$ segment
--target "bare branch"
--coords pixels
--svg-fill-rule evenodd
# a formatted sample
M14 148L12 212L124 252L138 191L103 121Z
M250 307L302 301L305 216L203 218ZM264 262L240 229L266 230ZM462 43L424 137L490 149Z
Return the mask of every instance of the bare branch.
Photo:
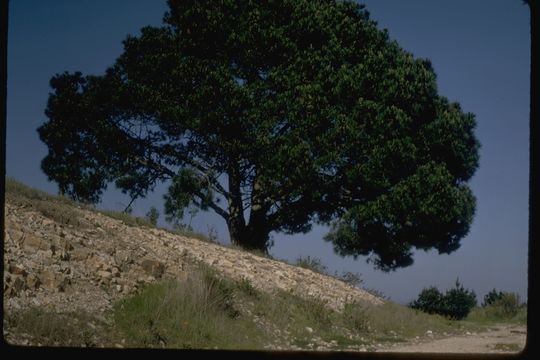
M229 214L223 209L213 202L209 202L207 205L211 208L226 221L228 222L229 218ZM201 193L199 192L194 195L198 196L201 200L200 203L196 204L200 207L201 207L204 197L205 196Z

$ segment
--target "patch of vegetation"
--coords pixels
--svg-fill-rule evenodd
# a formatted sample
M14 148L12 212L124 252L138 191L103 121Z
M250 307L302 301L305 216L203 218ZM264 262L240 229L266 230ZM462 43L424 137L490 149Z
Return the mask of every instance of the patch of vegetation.
M443 294L435 287L426 288L422 290L417 299L413 301L410 305L411 308L420 310L430 314L439 314L456 320L460 320L465 318L476 304L476 294L472 291L465 289L456 279L455 287L448 290Z
M355 287L359 287L363 282L363 279L362 279L360 274L347 271L348 272L343 272L339 275L336 273L334 276L340 280L350 285Z
M228 349L260 348L262 334L252 321L240 315L233 302L234 286L232 282L218 277L208 269L204 268L183 282L170 281L159 284L150 285L135 296L124 300L115 305L115 322L118 329L125 337L128 345L134 347L159 347L193 349L213 348Z
M112 344L113 339L111 327L101 319L94 316L86 311L82 310L76 312L62 313L35 307L17 311L4 312L4 328L19 338L24 334L24 338L34 344L40 344L48 346L58 346L87 347L106 346Z
M331 310L322 300L302 298L289 291L278 290L271 294L260 292L246 279L235 281L222 278L204 265L190 277L183 282L169 281L149 286L136 295L115 305L115 322L121 337L126 338L128 346L137 347L248 349L262 349L269 344L286 348L294 345L304 349L317 349L317 343L332 344L332 349L346 349L386 341L398 342L414 336L424 335L426 331L456 333L462 329L458 322L436 315L430 315L390 302L380 306L363 303L348 304L341 312Z
M77 203L66 197L58 195L52 195L40 190L28 186L10 177L5 177L5 194L6 198L15 203L34 210L41 213L45 216L63 225L70 225L84 228L84 224L81 222L77 213L72 207L87 208L91 207L87 205Z
M150 222L147 218L143 217L137 217L125 212L109 210L98 210L98 212L104 215L120 221L129 226L138 227L136 226L155 228L155 225Z
M345 271L340 274L337 273L331 274L327 266L323 264L321 259L317 257L309 257L311 256L304 257L300 256L295 260L295 265L324 275L333 277L346 283L352 286L357 286L362 285L363 281L359 273L354 273L349 271Z
M466 326L438 315L431 315L389 302L379 306L366 303L347 304L341 312L330 310L323 301L303 298L290 292L280 290L270 294L259 291L246 279L235 281L221 277L211 267L200 265L184 280L168 280L142 288L138 293L115 304L110 324L83 312L61 314L34 308L25 312L8 314L6 321L11 332L29 334L33 344L38 343L55 346L114 346L119 343L126 347L137 348L228 349L263 349L269 345L285 348L295 345L303 349L316 349L318 344L335 349L367 347L380 342L399 342L411 337L424 335L426 331L454 333L462 331Z
M488 312L492 312L494 316L503 319L510 319L516 316L521 308L524 304L521 304L519 295L515 293L499 291L499 293L494 289L486 295L482 306L488 310Z
M387 301L384 305L377 306L366 303L348 304L342 312L332 311L320 300L302 298L290 292L277 291L273 294L261 293L247 280L234 281L223 278L209 268L203 266L186 280L165 282L148 286L135 295L114 305L113 324L107 324L102 320L84 312L70 313L58 313L42 309L31 309L5 315L5 323L12 333L28 334L34 343L67 346L83 346L112 345L119 339L125 339L127 347L212 348L229 349L262 349L269 344L287 347L294 344L306 349L319 341L333 343L336 348L356 347L384 341L401 341L411 337L424 335L428 329L435 333L455 333L474 327L476 323L501 318L493 312L496 306L513 308L516 299L509 296L502 296L482 308L474 308L465 321L455 321L439 315L432 315ZM84 206L62 197L53 196L8 179L5 196L11 196L53 217L74 217L72 208L63 205ZM104 211L104 215L112 216L134 226L154 226L149 219L137 218L125 213ZM297 260L297 265L328 275L328 269L319 259L308 257ZM352 284L361 282L360 275L351 273L333 276ZM526 307L521 304L511 321L526 322ZM207 236L179 229L177 234L212 242ZM259 256L271 257L261 252L254 253ZM506 310L505 314L515 313Z
M435 314L430 314L388 301L379 306L373 306L369 308L370 320L369 326L372 331L381 335L392 336L396 338L408 338L425 335L426 331L430 330L434 333L445 333L449 334L462 332L464 326L457 321L449 319L443 316Z
M218 243L210 238L205 234L198 232L197 232L192 229L177 229L179 228L171 230L172 229L163 229L173 234L200 240L209 243L218 244Z
M147 213L146 212L146 217L149 222L154 226L157 226L157 222L159 218L159 211L153 205Z
M512 316L509 316L508 312L502 307L498 305L491 305L483 307L474 307L466 319L468 322L485 325L500 323L502 322L515 324L526 325L527 323L527 309L526 305L521 305L517 310L516 314Z
M481 324L497 323L501 322L521 324L527 324L527 307L526 303L522 303L518 294L504 291L498 291L494 289L484 296L484 300L481 307L475 307L466 319L469 321Z
M301 256L296 259L295 265L302 268L308 269L310 270L321 274L328 275L328 270L327 266L323 264L320 258L316 257L309 257L311 256L303 257Z
M10 195L14 197L24 198L29 200L52 201L60 202L65 204L72 205L78 205L77 203L70 199L66 197L58 195L52 195L48 193L28 186L24 184L13 178L5 176L5 189L6 195Z
M362 287L362 289L370 294L379 298L383 300L389 300L389 297L388 297L381 291L377 289L365 287Z

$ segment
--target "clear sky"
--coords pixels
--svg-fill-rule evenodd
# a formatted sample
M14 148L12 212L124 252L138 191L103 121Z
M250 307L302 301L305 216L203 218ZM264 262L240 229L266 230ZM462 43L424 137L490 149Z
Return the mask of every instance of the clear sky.
M317 257L333 272L352 271L362 275L366 287L377 289L395 301L405 303L413 300L424 287L434 285L443 290L453 286L457 276L465 287L476 291L479 302L491 288L516 292L526 300L527 282L529 140L530 29L528 7L519 0L406 0L369 0L363 2L380 28L386 28L393 39L416 56L430 59L437 74L439 93L462 105L463 110L476 114L478 124L476 134L482 145L480 152L480 166L470 184L477 198L476 216L470 232L459 250L449 255L439 255L435 252L417 252L413 266L390 273L377 271L361 257L356 260L335 255L330 244L322 240L327 229L317 226L308 234L289 236L273 234L275 245L270 252L274 257L294 262L299 256ZM137 35L143 25L159 25L166 8L165 0L11 0L9 9L8 58L7 135L6 162L7 175L29 185L51 193L57 193L57 185L48 182L40 167L40 162L47 152L46 146L39 140L36 130L46 119L44 112L49 92L49 79L56 73L79 70L86 74L101 74L122 52L121 42L128 34ZM228 243L228 235L224 221L211 213L200 213L191 222L197 232L208 233L210 226L216 229L221 242ZM152 205L163 211L162 196L166 186L159 186L154 193L134 203L134 215L143 216ZM116 191L107 191L99 207L121 211L130 200Z

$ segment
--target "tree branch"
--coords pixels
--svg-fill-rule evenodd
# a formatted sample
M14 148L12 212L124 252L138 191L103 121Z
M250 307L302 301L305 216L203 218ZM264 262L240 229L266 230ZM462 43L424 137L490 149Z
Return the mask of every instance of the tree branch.
M229 218L229 214L223 209L213 202L205 203L205 205L207 205L211 208L226 221L228 222ZM199 206L200 208L203 202L204 196L202 193L198 192L198 193L194 194L199 197L201 200Z

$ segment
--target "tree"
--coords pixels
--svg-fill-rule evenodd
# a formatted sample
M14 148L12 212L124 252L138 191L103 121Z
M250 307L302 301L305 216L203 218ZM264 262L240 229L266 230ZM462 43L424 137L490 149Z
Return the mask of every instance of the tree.
M388 270L412 264L412 249L436 249L443 254L453 252L467 233L474 214L475 199L467 184L478 164L478 142L473 134L475 117L437 94L436 77L429 60L415 58L378 29L363 6L350 1L273 0L269 1L204 0L194 1L169 0L162 27L144 27L139 37L127 36L122 54L102 76L84 76L79 72L58 74L49 81L52 88L46 110L48 121L37 130L50 151L42 162L42 170L58 185L61 192L81 201L98 202L104 189L111 183L135 199L149 193L158 182L171 182L165 201L166 215L181 219L187 207L212 210L225 219L233 244L268 251L271 232L297 233L309 231L314 222L333 225L327 238L341 256L369 255L377 267Z

